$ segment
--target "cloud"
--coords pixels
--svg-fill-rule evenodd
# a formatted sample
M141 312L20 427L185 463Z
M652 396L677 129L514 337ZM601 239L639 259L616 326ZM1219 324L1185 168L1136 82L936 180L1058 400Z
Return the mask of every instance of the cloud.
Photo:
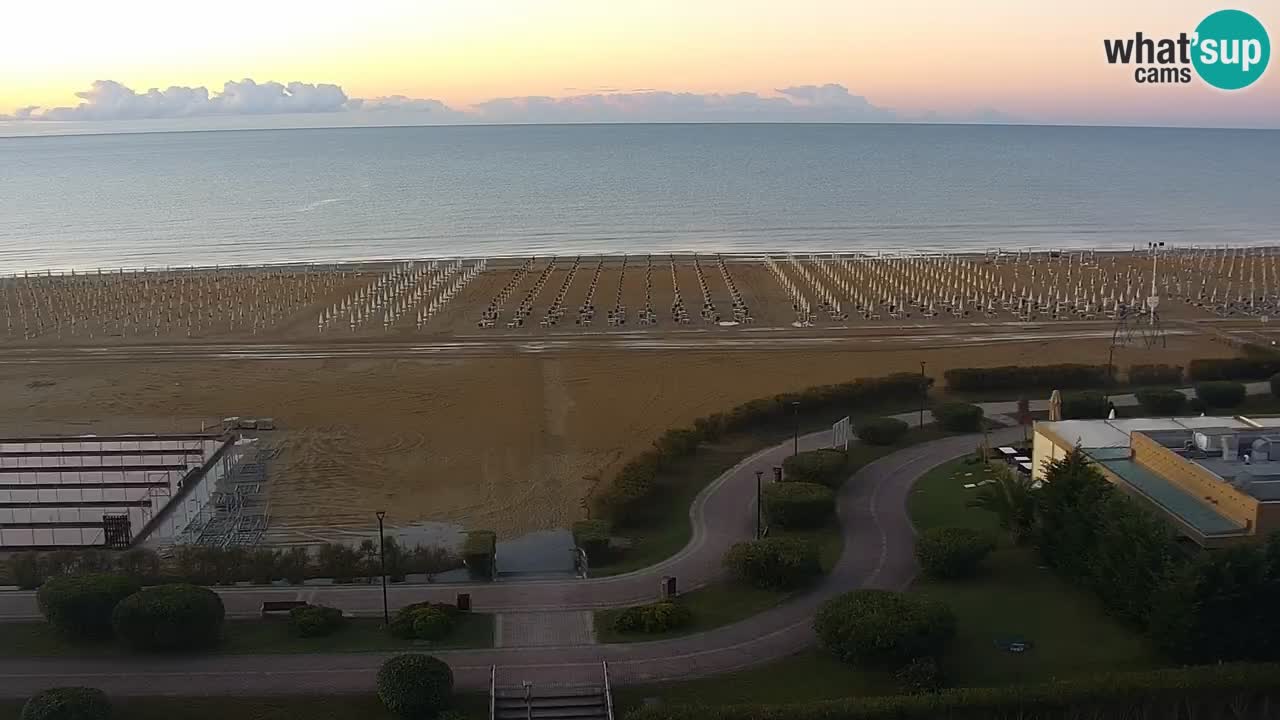
M454 108L437 99L393 95L373 98L352 98L338 85L326 84L262 82L247 79L225 83L219 93L206 88L177 86L138 92L116 81L100 80L76 96L82 101L76 106L45 109L27 107L0 117L4 121L127 121L213 117L229 118L306 113L334 115L333 125L354 124L577 123L588 122L783 122L1010 121L995 109L981 109L969 115L942 116L934 113L908 115L877 105L840 84L802 85L781 88L767 95L754 92L716 93L674 92L648 88L630 90L602 87L562 97L528 96L494 98L466 108Z

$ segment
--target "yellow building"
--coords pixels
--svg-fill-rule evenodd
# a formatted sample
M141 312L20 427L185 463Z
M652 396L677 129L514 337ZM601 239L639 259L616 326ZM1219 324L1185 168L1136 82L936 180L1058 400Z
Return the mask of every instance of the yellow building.
M1175 525L1183 535L1204 547L1219 547L1260 537L1280 529L1280 417L1254 418L1240 417L1149 418L1105 420L1072 420L1036 423L1033 450L1033 480L1042 481L1046 462L1061 458L1078 445L1108 480L1132 495L1145 499Z

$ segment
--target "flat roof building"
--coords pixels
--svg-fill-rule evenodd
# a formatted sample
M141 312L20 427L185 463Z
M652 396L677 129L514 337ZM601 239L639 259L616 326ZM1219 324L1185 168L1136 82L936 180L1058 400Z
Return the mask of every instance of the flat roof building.
M1280 417L1233 417L1145 418L1105 420L1073 420L1035 423L1032 478L1042 482L1046 463L1063 457L1079 446L1108 480L1130 494L1144 499L1189 538L1204 547L1219 547L1249 540L1280 529Z

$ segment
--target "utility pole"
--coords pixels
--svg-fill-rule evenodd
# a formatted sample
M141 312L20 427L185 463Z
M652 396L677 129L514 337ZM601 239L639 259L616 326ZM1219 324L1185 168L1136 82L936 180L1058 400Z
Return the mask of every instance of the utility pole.
M761 536L762 493L762 471L758 470L756 472L757 485L755 537L758 541Z
M387 593L387 580L385 560L385 544L384 523L385 511L378 510L376 514L378 520L379 532L379 548L384 619L385 626L389 626L390 622L389 617L389 611Z
M925 372L926 361L920 361L921 373L921 391L919 411L919 428L923 428L924 423L923 418L923 414L927 400L927 382Z

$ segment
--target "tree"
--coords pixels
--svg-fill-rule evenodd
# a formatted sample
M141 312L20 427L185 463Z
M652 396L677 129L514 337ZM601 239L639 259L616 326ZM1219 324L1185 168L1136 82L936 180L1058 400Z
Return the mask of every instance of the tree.
M1078 446L1062 458L1046 464L1042 488L1035 492L1036 514L1035 543L1046 564L1073 579L1087 578L1089 574L1089 560L1093 555L1098 540L1099 508L1115 491Z
M994 482L982 486L966 505L995 513L1001 528L1006 531L1017 545L1024 545L1030 540L1035 528L1036 499L1030 478L1013 472L1005 468L996 472Z
M1092 585L1103 602L1114 613L1135 625L1145 625L1150 617L1153 602L1162 591L1165 580L1178 556L1171 531L1163 520L1126 496L1116 493L1100 504L1097 529L1101 541L1096 544L1088 561L1088 571Z

